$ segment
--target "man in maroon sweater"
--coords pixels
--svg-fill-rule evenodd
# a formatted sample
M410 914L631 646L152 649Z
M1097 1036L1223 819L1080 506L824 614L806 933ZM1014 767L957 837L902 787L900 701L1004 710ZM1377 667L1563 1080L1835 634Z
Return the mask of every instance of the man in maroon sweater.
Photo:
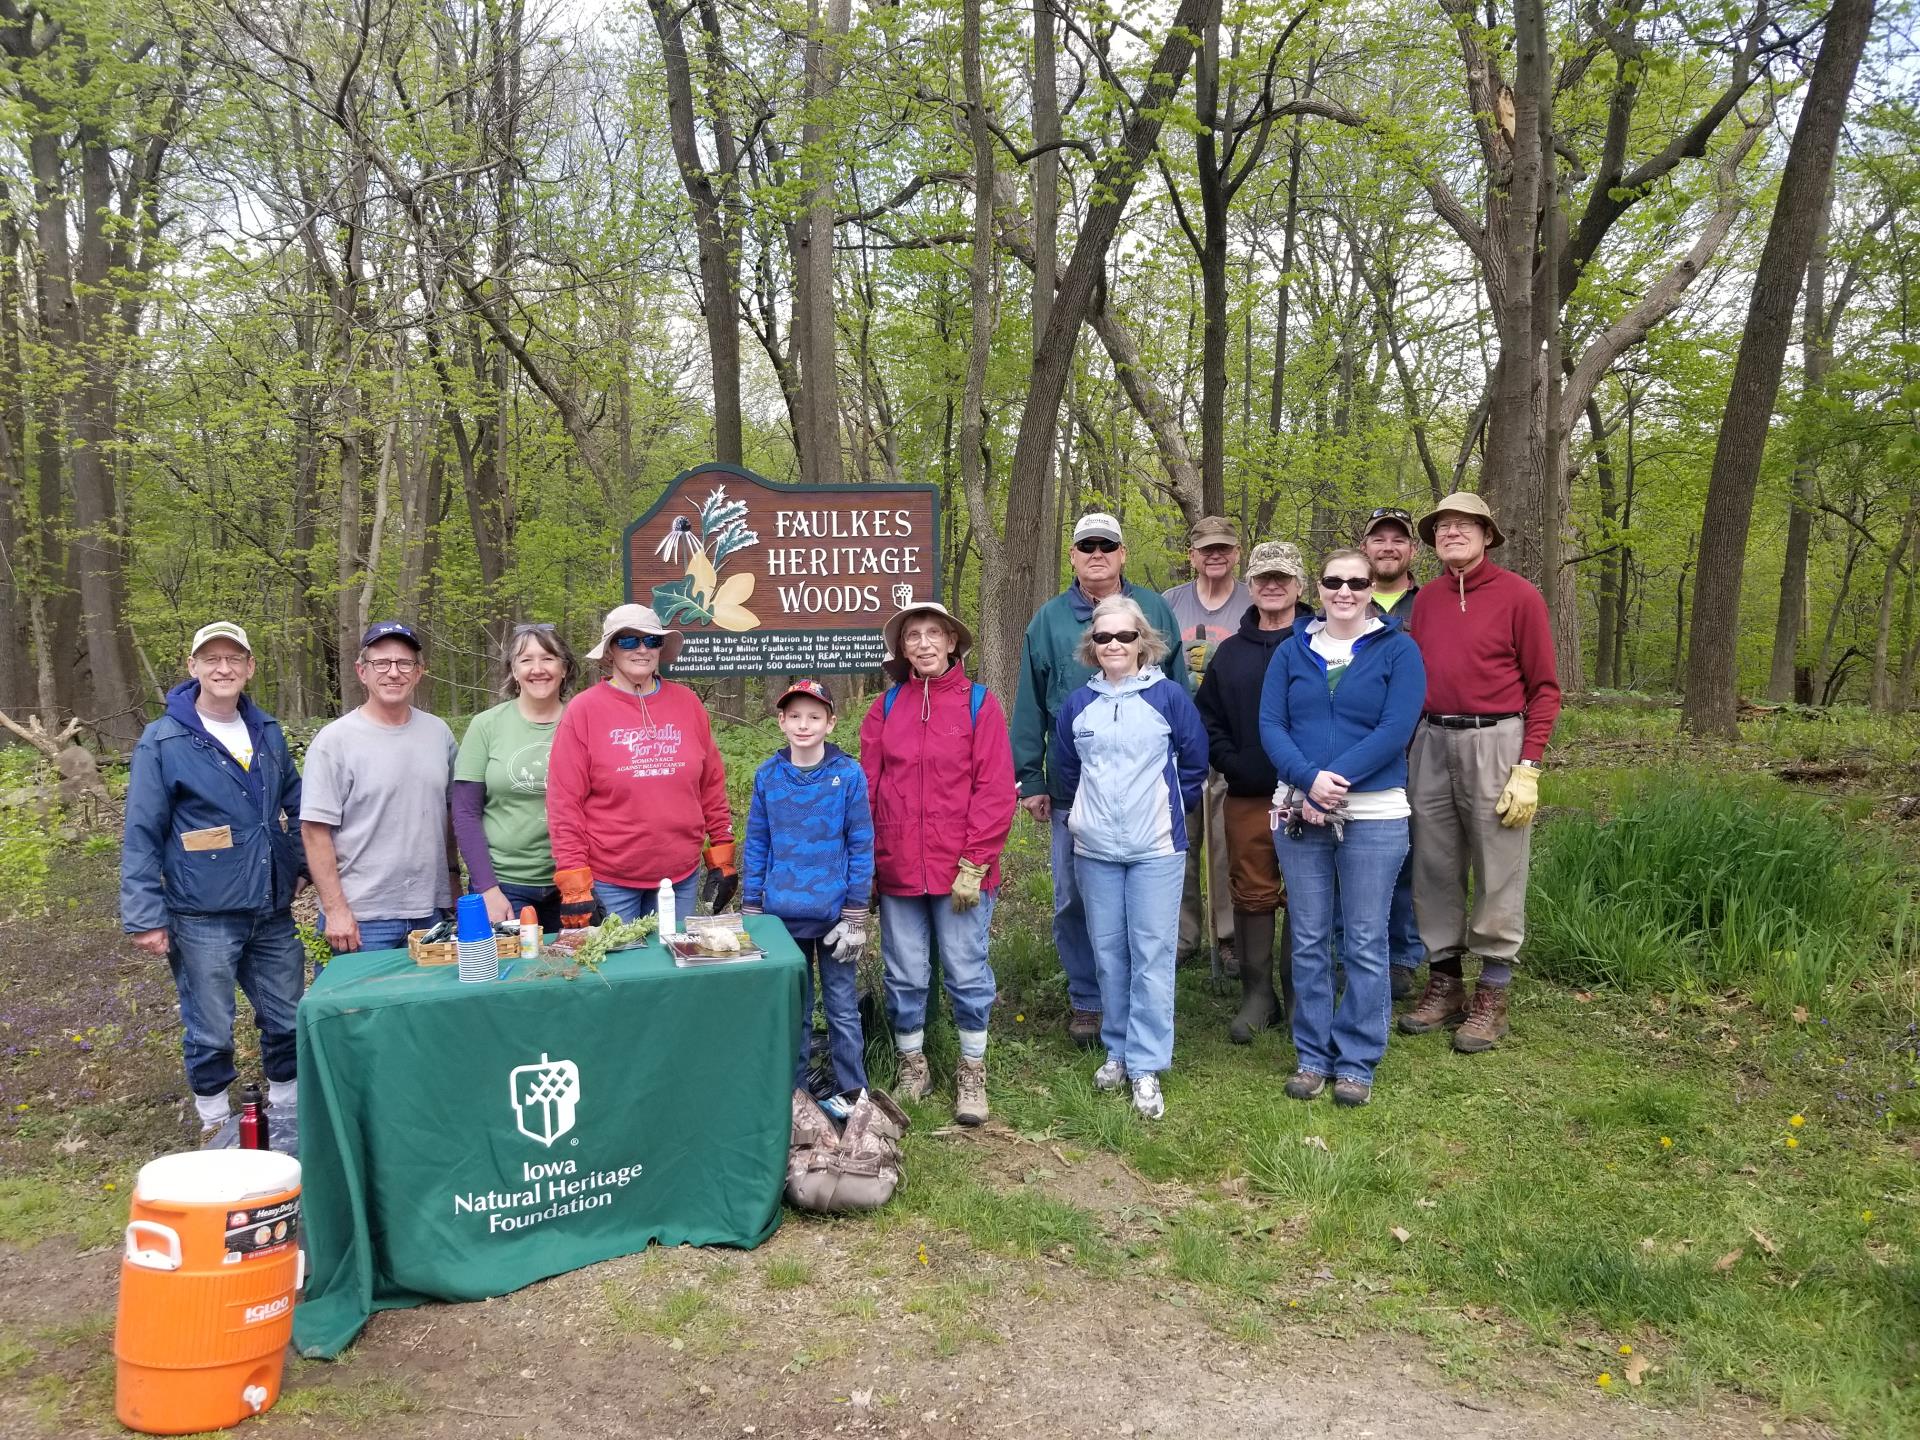
M1418 523L1421 538L1437 552L1444 569L1414 597L1410 626L1428 672L1425 710L1410 751L1408 796L1412 811L1414 912L1431 967L1424 996L1399 1022L1404 1033L1419 1034L1454 1026L1453 1047L1468 1054L1491 1049L1508 1031L1508 985L1523 936L1532 822L1537 807L1539 766L1562 704L1545 599L1530 582L1485 557L1505 540L1489 508L1479 496L1461 491L1447 497ZM1478 983L1469 999L1461 969L1468 953L1482 960ZM1466 896L1470 872L1474 892L1470 914Z

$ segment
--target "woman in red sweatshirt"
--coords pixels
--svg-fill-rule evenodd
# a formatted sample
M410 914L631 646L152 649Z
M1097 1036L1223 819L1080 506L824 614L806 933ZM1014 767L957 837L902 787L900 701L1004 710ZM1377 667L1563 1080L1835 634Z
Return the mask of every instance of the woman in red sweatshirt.
M548 765L549 825L565 927L587 925L595 906L624 921L654 912L661 880L673 881L677 916L693 914L704 842L705 863L727 875L733 874L734 847L723 765L704 706L694 692L659 675L679 654L683 636L664 627L652 609L628 603L607 613L600 641L586 656L600 663L605 679L570 701L558 724Z

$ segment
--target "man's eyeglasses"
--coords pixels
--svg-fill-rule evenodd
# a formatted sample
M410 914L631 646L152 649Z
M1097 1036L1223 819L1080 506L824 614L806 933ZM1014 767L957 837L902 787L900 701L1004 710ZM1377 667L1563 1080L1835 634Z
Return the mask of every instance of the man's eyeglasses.
M1358 592L1371 588L1374 583L1370 577L1321 576L1320 585L1327 590L1336 592L1343 588Z
M1140 632L1133 630L1115 632L1094 632L1091 637L1094 644L1100 646L1115 643L1130 645L1138 641Z
M615 636L611 643L617 649L628 652L641 648L657 650L663 647L665 636L652 634L636 634L628 633Z
M1081 554L1112 553L1121 548L1117 542L1104 538L1086 538L1075 543L1075 547Z
M364 662L372 671L381 674L409 675L421 666L418 658L402 657L372 658Z

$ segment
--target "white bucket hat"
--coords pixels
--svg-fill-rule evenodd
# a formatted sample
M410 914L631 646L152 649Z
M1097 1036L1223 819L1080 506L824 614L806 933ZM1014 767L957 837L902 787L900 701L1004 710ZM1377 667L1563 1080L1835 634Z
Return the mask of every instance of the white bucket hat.
M882 631L887 654L881 668L897 682L904 682L911 674L911 666L900 653L900 639L906 620L915 615L936 615L957 633L958 639L954 654L956 661L963 661L972 647L973 639L967 626L937 601L912 601L886 621Z
M665 640L660 652L660 665L664 667L672 664L680 654L684 637L682 632L664 627L655 611L648 607L636 604L623 604L608 612L603 622L600 640L586 655L586 659L598 661L604 657L609 641L622 632L632 632L665 636Z

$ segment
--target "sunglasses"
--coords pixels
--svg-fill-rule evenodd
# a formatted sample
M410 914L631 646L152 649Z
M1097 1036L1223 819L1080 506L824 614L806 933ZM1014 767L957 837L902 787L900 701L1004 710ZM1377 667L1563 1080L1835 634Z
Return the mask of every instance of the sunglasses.
M661 635L649 634L640 635L628 633L615 636L611 642L614 648L624 651L632 651L643 647L650 650L658 650L664 645L665 637Z
M1134 630L1115 632L1094 632L1091 637L1094 644L1100 647L1111 643L1134 644L1139 638L1139 632Z
M1390 518L1404 522L1411 523L1412 519L1411 511L1398 507L1379 507L1370 512L1369 523Z
M1374 583L1370 577L1358 577L1322 576L1319 583L1325 589L1336 592L1343 588L1356 592L1371 588Z
M1075 547L1078 551L1084 554L1103 553L1112 553L1122 547L1116 542L1103 538L1089 538L1076 542Z

